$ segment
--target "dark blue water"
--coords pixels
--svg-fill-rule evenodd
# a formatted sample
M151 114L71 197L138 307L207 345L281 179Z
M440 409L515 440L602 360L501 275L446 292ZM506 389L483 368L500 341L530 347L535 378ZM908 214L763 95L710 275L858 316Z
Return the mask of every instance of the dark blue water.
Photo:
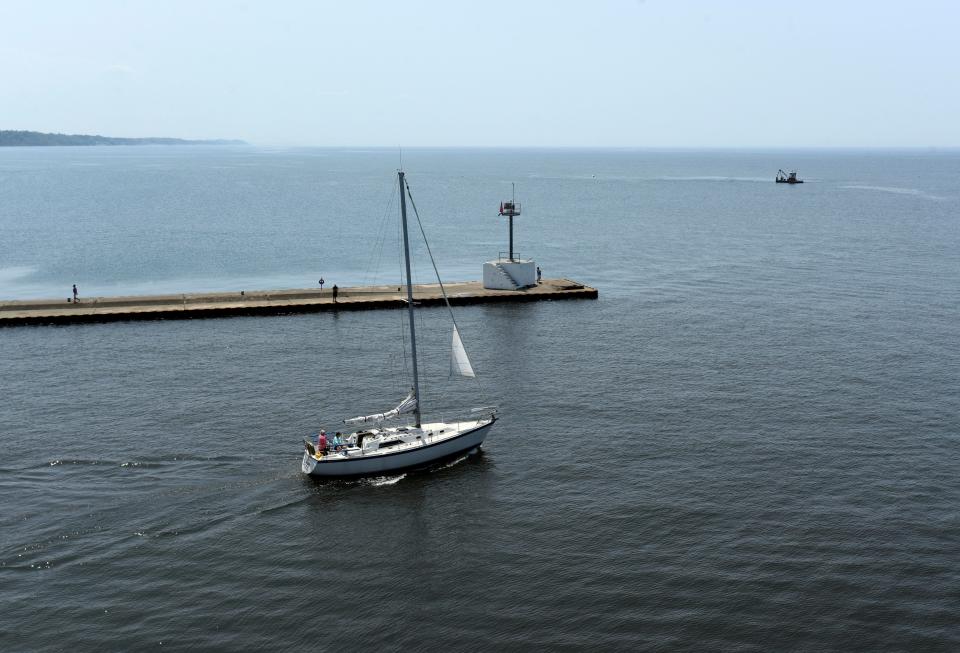
M517 250L538 259L546 277L566 276L600 288L600 300L464 307L457 316L488 401L500 404L502 416L481 454L427 474L319 485L299 474L300 436L345 416L385 408L403 393L395 378L399 314L374 312L0 330L0 433L0 650L548 649L553 650L956 650L960 645L956 614L960 593L960 353L960 153L413 150L403 161L442 273L449 279L479 278L480 263L506 247L505 225L493 214L515 180L525 213L517 222ZM392 278L397 266L389 223L396 153L384 151L138 148L0 149L0 298L67 295L72 282L85 293L283 287ZM449 337L440 310L422 310L428 382L446 376L440 342ZM424 394L439 410L472 399L472 386ZM796 167L808 184L789 188L771 181L779 167Z

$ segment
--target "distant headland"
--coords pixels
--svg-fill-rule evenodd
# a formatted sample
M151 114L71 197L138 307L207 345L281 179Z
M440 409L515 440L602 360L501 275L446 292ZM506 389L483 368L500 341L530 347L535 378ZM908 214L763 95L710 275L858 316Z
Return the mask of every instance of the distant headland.
M130 138L108 137L97 135L88 135L34 132L30 131L0 130L0 147L7 146L79 146L102 145L245 145L246 141L217 139L211 140L192 140L173 138L152 137L140 138Z

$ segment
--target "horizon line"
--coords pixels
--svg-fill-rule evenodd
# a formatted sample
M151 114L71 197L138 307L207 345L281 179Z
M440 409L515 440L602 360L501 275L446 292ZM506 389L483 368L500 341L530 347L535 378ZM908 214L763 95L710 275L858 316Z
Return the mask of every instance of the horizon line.
M727 151L732 150L766 151L771 150L898 150L923 151L960 150L960 145L656 145L475 145L401 145L343 144L338 145L324 144L299 144L275 142L258 142L246 140L245 145L256 147L348 149L364 149L387 150L410 149L416 150L435 149L520 150L524 149L537 150L646 150L655 151L694 150L698 151L709 150Z

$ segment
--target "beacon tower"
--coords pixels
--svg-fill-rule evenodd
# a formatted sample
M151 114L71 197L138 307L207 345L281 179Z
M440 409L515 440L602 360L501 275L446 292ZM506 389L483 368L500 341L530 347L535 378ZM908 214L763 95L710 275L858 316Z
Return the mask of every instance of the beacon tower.
M512 199L500 203L499 215L507 217L509 226L509 248L507 252L499 252L498 259L483 263L483 285L485 289L516 290L537 285L535 260L525 259L514 251L514 237L513 224L514 218L521 215L521 205L515 199L515 184L513 184Z

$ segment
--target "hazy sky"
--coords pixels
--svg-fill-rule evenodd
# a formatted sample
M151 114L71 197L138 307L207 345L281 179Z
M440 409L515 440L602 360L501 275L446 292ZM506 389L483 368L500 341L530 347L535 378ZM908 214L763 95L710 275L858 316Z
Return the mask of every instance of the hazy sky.
M763 147L796 146L960 146L960 2L796 1L595 0L588 2L495 1L204 1L0 0L0 128L128 136L170 136L192 138L241 138L257 144L310 145Z

